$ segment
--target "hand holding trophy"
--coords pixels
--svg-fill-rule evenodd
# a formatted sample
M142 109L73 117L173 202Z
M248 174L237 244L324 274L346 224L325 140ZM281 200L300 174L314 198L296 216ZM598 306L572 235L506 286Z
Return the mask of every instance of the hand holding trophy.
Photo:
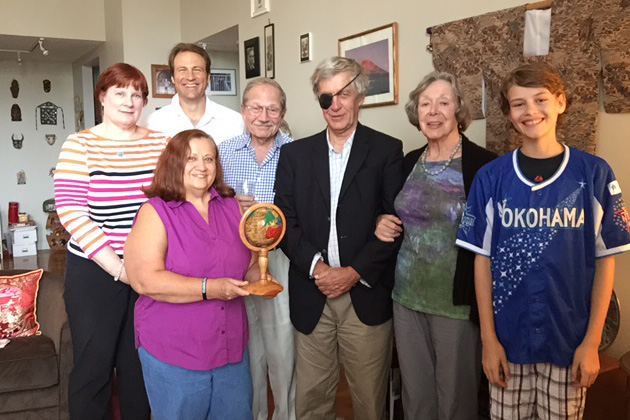
M268 252L274 248L279 244L285 233L286 229L286 220L284 215L278 207L269 203L260 203L252 206L243 214L239 226L239 232L242 242L250 249L259 253L260 279L247 285L244 289L253 295L274 297L284 289L281 285L267 278L268 258Z

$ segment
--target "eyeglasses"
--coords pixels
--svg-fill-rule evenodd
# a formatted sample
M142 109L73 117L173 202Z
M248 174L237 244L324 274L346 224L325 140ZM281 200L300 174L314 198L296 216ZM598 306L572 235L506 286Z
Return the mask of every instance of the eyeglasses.
M246 108L252 116L256 116L260 115L263 111L264 109L266 112L268 117L275 118L279 117L281 113L281 109L273 107L264 107L256 105L252 106L247 105Z
M337 92L333 94L328 93L322 94L318 97L318 100L321 108L325 110L329 109L332 105L333 101L333 97L338 95L351 84L359 77L358 73L354 78L343 87Z

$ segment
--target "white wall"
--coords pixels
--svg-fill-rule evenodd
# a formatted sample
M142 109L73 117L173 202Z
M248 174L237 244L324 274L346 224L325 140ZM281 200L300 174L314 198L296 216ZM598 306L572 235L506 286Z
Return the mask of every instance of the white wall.
M21 66L12 61L0 61L0 86L7 89L14 78L21 84L18 98L14 99L7 94L0 103L0 190L0 211L2 215L2 231L7 233L7 210L9 201L18 201L20 212L28 212L36 222L38 230L38 249L48 249L45 226L48 215L42 211L42 201L54 197L53 180L48 171L56 165L61 146L68 134L74 132L74 112L72 90L72 69L70 64L65 64L25 61ZM35 106L48 101L64 108L65 130L62 123L61 113L58 113L57 125L41 125L38 119L38 129L35 128ZM20 105L22 113L22 122L11 122L10 110L13 103ZM11 137L14 133L18 136L25 135L22 149L15 149L12 144ZM26 171L26 185L17 185L17 172L21 170ZM45 141L44 134L56 134L57 138L55 144L51 146ZM48 94L44 92L42 83L43 79L50 79L52 88Z
M211 67L214 69L229 69L236 70L237 80L235 80L236 84L236 96L220 95L213 95L212 100L233 110L240 112L241 95L242 91L239 76L239 56L238 52L217 51L209 50L208 52L211 58Z
M243 56L242 41L257 36L261 37L261 55L263 30L268 21L275 24L276 58L276 79L286 91L288 100L287 120L297 139L325 128L321 113L313 96L308 80L318 62L337 53L337 42L340 38L393 22L399 23L399 105L373 108L363 110L360 118L362 122L403 140L407 152L424 144L426 140L408 123L403 109L408 94L425 74L433 69L430 55L425 48L429 41L424 29L434 25L524 4L523 0L447 0L436 2L412 0L392 0L386 3L374 0L321 0L317 1L297 0L271 0L271 12L251 19L248 1L216 0L181 0L182 36L183 40L196 40L205 37L210 27L216 32L238 24L240 43L240 61ZM630 129L630 114L608 115L602 114L598 128L598 154L611 164L626 195L626 202L630 202L630 167L625 161L630 154L630 143L626 140ZM619 356L630 349L630 252L617 257L616 282L615 289L621 300L622 316L622 329L609 354ZM313 61L303 64L299 63L298 48L299 36L307 32L313 32ZM485 121L475 121L467 131L470 139L485 145ZM240 70L240 81L244 82L244 71Z
M0 33L14 35L105 41L105 29L103 16L105 0L28 0L24 1L6 0L0 0Z

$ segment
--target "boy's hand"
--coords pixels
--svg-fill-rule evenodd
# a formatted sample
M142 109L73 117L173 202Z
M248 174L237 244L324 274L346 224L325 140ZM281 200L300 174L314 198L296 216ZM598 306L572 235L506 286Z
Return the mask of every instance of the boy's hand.
M493 340L490 340L490 343L484 343L482 349L482 362L484 372L490 383L505 389L510 376L505 350L497 339Z
M598 347L583 342L575 351L571 370L573 387L590 387L594 382L598 375L600 367L599 358Z

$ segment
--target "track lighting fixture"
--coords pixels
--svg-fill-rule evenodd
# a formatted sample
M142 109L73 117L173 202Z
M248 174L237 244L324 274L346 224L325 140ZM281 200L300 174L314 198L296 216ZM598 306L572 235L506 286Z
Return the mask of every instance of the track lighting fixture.
M46 49L45 49L43 45L44 39L43 37L40 37L38 41L39 47L41 51L44 56L48 56L49 55L49 51Z

